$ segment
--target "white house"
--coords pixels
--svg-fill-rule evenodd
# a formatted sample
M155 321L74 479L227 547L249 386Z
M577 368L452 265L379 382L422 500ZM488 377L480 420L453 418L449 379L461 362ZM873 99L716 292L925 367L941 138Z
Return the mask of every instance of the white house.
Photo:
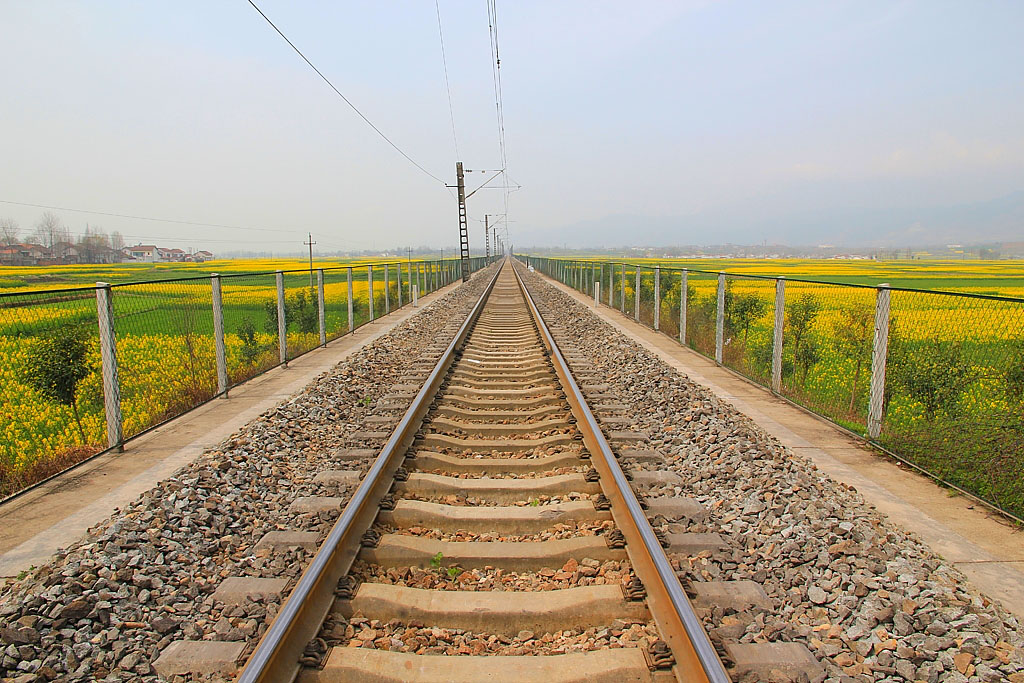
M140 245L125 247L124 251L126 255L137 261L152 263L161 260L160 255L160 250L154 245Z

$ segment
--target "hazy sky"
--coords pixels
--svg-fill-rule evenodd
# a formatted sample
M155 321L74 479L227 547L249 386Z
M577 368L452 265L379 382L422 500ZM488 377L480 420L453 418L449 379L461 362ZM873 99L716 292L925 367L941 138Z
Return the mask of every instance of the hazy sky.
M926 209L981 202L1024 190L1024 2L640 2L498 1L509 176L523 187L509 198L512 241L584 239L593 223L595 242L629 243L631 231L609 237L620 215L659 226L654 238L664 243L772 242L853 242L849 212ZM455 244L457 236L456 202L442 184L413 167L374 133L301 61L244 0L192 3L1 1L0 39L5 55L0 66L0 199L261 228L253 231L182 226L61 212L73 231L89 222L142 241L199 248L298 251L308 229L325 249L383 248L401 244ZM435 175L452 182L455 159L433 2L291 2L264 0L257 3L340 89L402 149ZM440 0L460 155L469 170L500 168L485 1ZM482 190L468 202L471 217L502 212L501 192ZM31 227L43 210L0 203L0 213ZM471 222L474 251L482 242L482 227ZM489 177L473 172L471 187Z

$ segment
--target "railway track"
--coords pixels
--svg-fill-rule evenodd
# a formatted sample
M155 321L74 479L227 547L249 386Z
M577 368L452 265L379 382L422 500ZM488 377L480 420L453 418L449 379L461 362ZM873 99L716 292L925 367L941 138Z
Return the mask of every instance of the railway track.
M741 673L786 667L787 654L768 652L761 667L735 668L736 658L751 660L750 651L730 651L730 673L703 628L664 551L678 541L652 529L647 516L683 517L689 501L646 499L634 492L616 453L580 386L601 393L592 374L574 378L569 365L586 362L562 353L511 260L501 266L435 366L410 368L412 398L392 405L405 411L379 420L395 429L242 671L239 681L467 681L490 680L600 681L650 680L727 681ZM597 414L614 425L616 406L604 402ZM728 588L716 590L726 604Z

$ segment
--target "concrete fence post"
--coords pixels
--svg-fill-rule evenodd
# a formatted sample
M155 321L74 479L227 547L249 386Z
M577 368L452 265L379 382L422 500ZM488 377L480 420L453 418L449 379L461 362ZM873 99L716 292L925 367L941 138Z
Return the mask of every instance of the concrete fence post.
M718 277L717 300L716 331L715 358L716 362L720 364L723 362L724 333L725 303L725 274L720 272Z
M636 322L640 322L641 280L641 275L642 269L638 264L635 268L635 282L634 305L634 317Z
M403 269L401 261L397 265L397 296L398 298L397 303L399 309L403 306L403 294L402 287L403 289L402 274Z
M593 285L594 293L594 304L597 308L600 304L600 295L601 281L595 281Z
M373 323L376 318L374 314L374 294L377 294L374 291L374 266L368 264L367 269L367 310L370 316L370 322Z
M784 341L783 333L785 314L785 279L779 276L776 280L776 286L774 320L773 341L772 370L771 382L772 392L781 393L783 346Z
M412 307L418 307L418 300L419 288L418 284L412 284Z
M355 327L354 318L353 284L353 267L347 267L347 307L348 327L349 333L353 332Z
M110 285L104 282L97 282L96 287L99 336L101 355L104 400L108 447L123 451L123 428L118 370L116 355L116 342L112 293Z
M626 265L621 263L620 282L620 312L625 315L625 298L626 276Z
M221 282L220 275L214 272L211 276L212 301L215 347L215 353L218 393L226 399L228 395L228 381L226 365L226 354Z
M654 303L653 324L653 328L656 332L660 330L660 307L661 303L660 288L660 266L655 266L654 271Z
M608 277L607 296L609 308L613 307L614 291L613 285L614 269L614 264L608 264Z
M317 269L317 297L320 345L326 347L327 341L325 310L324 269Z
M279 348L279 357L280 363L287 365L287 339L286 335L287 327L287 322L285 316L285 294L283 272L279 269L276 273L277 305L277 321Z
M383 282L384 292L384 311L385 315L390 313L390 294L389 290L390 286L390 280L389 265L384 263L384 278Z
M884 395L890 319L891 293L887 282L878 286L876 302L875 328L873 345L868 422L868 437L875 440L880 436L884 409Z
M680 305L679 328L679 341L681 345L686 345L687 335L688 281L688 269L681 270L680 287Z

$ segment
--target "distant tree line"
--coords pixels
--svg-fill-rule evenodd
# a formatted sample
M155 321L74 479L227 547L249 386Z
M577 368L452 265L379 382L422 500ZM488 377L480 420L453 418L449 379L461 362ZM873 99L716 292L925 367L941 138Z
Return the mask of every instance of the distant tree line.
M21 244L34 244L46 249L49 257L58 260L68 260L69 254L74 253L74 260L78 262L92 262L105 261L112 251L119 252L125 245L123 236L117 231L108 233L98 226L87 226L84 233L73 237L69 229L55 213L46 211L36 222L31 230L24 231L16 220L8 217L0 218L0 246L8 247Z

